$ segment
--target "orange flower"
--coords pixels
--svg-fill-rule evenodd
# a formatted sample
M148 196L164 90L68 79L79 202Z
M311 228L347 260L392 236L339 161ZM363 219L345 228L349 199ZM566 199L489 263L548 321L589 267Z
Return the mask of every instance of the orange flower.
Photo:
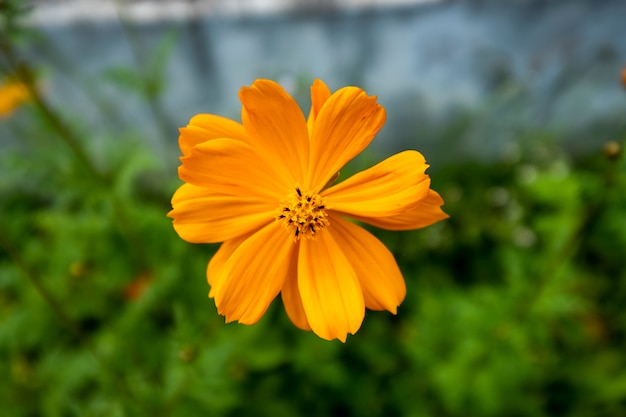
M404 151L335 185L330 184L339 170L369 144L385 121L385 109L358 87L345 87L332 94L323 82L316 80L311 88L312 107L307 120L292 97L272 80L258 80L250 87L243 87L239 94L243 107L241 124L215 115L201 114L192 118L188 126L180 130L179 143L182 153L179 175L185 183L174 193L170 215L179 237L194 243L224 242L208 265L207 276L218 311L227 320L251 325L261 318L274 298L280 293L288 316L297 327L315 332L321 338L345 341L348 333L355 334L363 321L366 307L373 310L387 310L395 314L406 293L403 277L390 251L369 232L346 218L352 218L384 229L405 230L423 227L448 217L441 209L442 199L431 187L424 157L416 151Z
M9 81L0 86L0 117L7 117L12 114L15 109L21 104L29 99L30 95L27 89L23 84L18 82Z

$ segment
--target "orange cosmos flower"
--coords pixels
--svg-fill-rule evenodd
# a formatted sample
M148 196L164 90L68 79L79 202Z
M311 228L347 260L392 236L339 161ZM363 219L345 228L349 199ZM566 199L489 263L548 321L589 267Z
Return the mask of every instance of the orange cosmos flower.
M30 95L26 87L20 82L8 81L0 86L0 117L9 117L17 107L29 99Z
M403 230L423 227L448 217L441 209L442 199L431 187L424 157L416 151L404 151L335 185L330 185L339 170L369 144L385 121L385 109L358 87L345 87L332 94L323 82L316 80L311 87L312 107L307 120L292 97L272 80L256 80L252 86L242 88L239 94L243 107L241 124L215 115L201 114L193 117L187 127L180 129L179 143L182 153L179 175L185 182L172 197L173 210L169 213L179 237L194 243L224 242L208 265L207 276L218 311L228 322L255 323L261 318L274 298L280 294L288 316L297 327L315 332L321 338L345 341L348 333L355 334L364 319L365 309L396 311L406 294L404 279L390 251L369 232L347 219L352 218L384 229Z

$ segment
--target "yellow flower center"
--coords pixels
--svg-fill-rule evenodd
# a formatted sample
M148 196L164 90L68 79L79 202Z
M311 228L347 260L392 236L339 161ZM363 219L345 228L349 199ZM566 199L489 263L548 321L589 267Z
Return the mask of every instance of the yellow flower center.
M326 212L326 206L322 197L317 194L309 192L304 192L297 186L294 193L281 202L276 220L282 221L286 229L292 233L294 237L294 241L298 241L303 237L309 239L314 238L316 233L325 227L329 225L328 216Z

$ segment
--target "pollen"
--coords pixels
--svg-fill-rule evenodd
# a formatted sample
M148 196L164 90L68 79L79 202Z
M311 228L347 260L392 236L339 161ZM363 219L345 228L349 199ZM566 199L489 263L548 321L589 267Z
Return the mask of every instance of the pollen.
M285 227L293 236L295 243L302 238L312 239L322 229L329 225L328 216L326 212L326 205L323 198L315 193L303 191L297 186L294 193L290 195L280 203L279 212L276 217L276 221L282 221Z

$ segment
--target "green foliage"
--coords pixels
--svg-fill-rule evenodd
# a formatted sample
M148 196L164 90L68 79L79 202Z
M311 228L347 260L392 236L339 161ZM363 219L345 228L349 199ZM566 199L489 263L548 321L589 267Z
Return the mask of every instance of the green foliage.
M142 98L149 100L156 98L163 93L164 87L165 76L164 72L166 68L167 61L175 44L175 32L170 32L168 36L164 36L159 42L153 54L149 56L143 68L139 69L128 66L120 66L110 68L104 72L104 79L123 90L136 93ZM135 58L140 59L138 51Z
M408 294L397 315L369 311L361 330L345 343L324 341L291 325L278 300L257 325L226 324L216 312L204 278L206 265L217 246L187 244L177 237L167 216L170 196L179 184L175 171L163 167L135 133L123 138L104 137L104 148L90 149L88 128L65 123L70 118L41 99L2 124L27 142L0 152L0 358L0 403L6 416L295 416L621 416L626 414L626 360L623 349L626 338L626 272L623 267L626 242L626 165L623 158L608 158L599 151L575 160L554 145L558 140L545 132L527 132L520 158L486 163L465 162L431 171L434 188L442 193L450 219L426 229L408 232L373 231L393 251L407 281ZM114 76L118 82L146 86L122 72Z

